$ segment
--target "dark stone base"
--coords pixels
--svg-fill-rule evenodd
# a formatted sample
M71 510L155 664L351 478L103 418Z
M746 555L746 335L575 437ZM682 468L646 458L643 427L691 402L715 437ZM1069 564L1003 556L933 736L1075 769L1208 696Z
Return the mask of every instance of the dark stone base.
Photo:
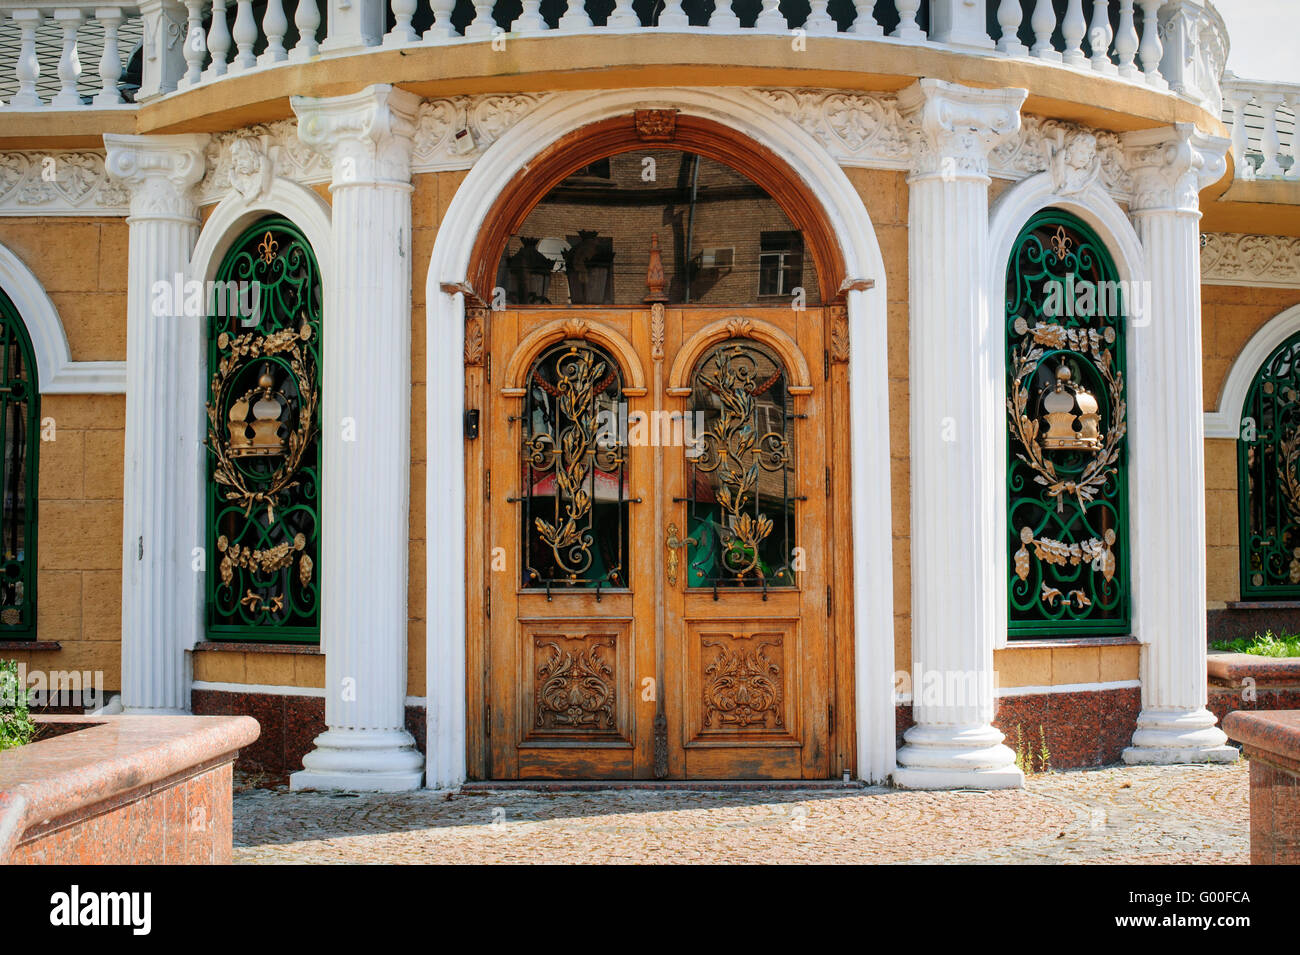
M1140 688L1132 688L1002 697L997 700L993 725L1005 734L1005 744L1015 750L1022 739L1024 749L1034 753L1035 765L1044 738L1050 755L1050 765L1054 770L1101 766L1119 762L1123 751L1130 743L1140 709ZM911 704L896 706L897 745L903 746L903 733L913 722Z
M1271 630L1276 634L1284 630L1290 633L1300 632L1300 603L1289 602L1235 602L1222 609L1211 609L1207 611L1207 633L1210 646L1217 642L1251 637L1256 634Z
M302 759L312 748L314 739L326 729L323 697L283 696L260 693L244 693L196 689L191 692L191 710L196 715L250 715L261 725L261 734L257 741L241 750L235 765L240 770L286 774L302 770ZM425 751L426 727L425 708L408 706L405 710L406 729L412 734L421 753Z

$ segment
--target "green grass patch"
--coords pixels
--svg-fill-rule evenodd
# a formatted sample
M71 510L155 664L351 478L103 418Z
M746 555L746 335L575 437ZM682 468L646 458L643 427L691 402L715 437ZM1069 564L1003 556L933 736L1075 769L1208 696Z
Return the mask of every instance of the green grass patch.
M1235 652L1267 657L1300 657L1300 634L1275 634L1269 630L1262 634L1256 634L1250 638L1240 638L1230 641L1220 641L1212 644L1210 649Z
M20 686L17 661L0 661L0 751L23 745L31 741L37 728L28 711L26 688Z

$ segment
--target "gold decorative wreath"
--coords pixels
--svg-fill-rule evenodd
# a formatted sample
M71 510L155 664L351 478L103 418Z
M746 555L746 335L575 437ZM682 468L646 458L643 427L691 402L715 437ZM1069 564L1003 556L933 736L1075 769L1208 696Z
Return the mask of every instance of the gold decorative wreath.
M242 505L247 518L257 506L266 505L268 521L273 521L275 507L284 494L299 484L296 478L304 454L316 433L315 412L319 399L315 361L302 345L311 338L311 326L304 320L299 329L285 329L268 336L250 333L232 338L224 331L218 339L218 347L227 351L213 375L210 389L212 398L206 408L209 423L207 447L218 459L212 480L227 487L224 498ZM252 488L231 458L227 431L222 412L227 392L239 371L247 365L247 360L285 354L297 386L300 402L295 429L289 434L287 452L265 488Z
M1109 475L1116 472L1120 441L1126 432L1126 403L1123 397L1123 375L1113 368L1110 353L1101 347L1102 336L1094 330L1077 330L1051 324L1028 327L1021 318L1015 327L1025 338L1011 352L1011 363L1015 371L1012 393L1007 400L1010 431L1020 442L1025 452L1015 455L1036 472L1034 481L1046 487L1048 496L1056 499L1056 510L1062 511L1065 496L1074 495L1082 508L1095 499ZM1030 395L1023 382L1036 371L1046 354L1047 347L1068 349L1092 357L1106 387L1110 399L1111 419L1103 447L1095 453L1077 479L1061 478L1037 441L1039 422L1026 414Z

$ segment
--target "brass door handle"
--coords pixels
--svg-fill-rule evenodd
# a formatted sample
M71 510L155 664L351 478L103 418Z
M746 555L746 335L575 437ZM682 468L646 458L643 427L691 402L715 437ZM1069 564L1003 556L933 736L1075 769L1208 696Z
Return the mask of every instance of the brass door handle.
M677 586L677 573L680 559L677 551L689 544L698 546L699 541L692 537L680 538L676 522L671 522L667 525L666 532L665 545L668 549L666 568L666 575L667 583L671 586Z

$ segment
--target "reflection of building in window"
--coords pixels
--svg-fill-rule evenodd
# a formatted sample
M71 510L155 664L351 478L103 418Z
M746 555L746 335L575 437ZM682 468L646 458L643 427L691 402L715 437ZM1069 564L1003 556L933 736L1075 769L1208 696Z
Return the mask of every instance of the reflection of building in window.
M762 232L760 240L759 296L788 296L802 284L802 237L798 231L782 231L778 232Z

